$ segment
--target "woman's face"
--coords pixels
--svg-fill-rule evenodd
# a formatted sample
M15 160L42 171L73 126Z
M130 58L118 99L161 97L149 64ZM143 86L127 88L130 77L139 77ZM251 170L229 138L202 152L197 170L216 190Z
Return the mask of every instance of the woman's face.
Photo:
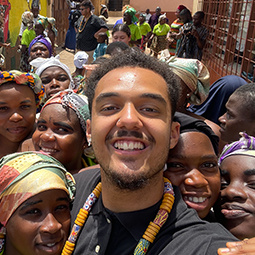
M44 30L44 28L41 24L37 23L39 24L35 24L35 28L34 28L36 35L37 36L43 34Z
M46 94L46 98L48 99L60 91L62 91L69 88L70 80L70 79L67 73L61 68L57 66L51 66L43 71L40 77L42 81L42 82L45 86Z
M177 9L176 10L175 14L178 19L180 16L179 17L180 11L181 10Z
M128 36L125 32L121 31L117 31L115 32L114 33L112 37L112 41L114 42L117 41L121 41L127 44L128 46L131 39L131 36Z
M233 155L228 157L223 160L220 166L222 175L221 186L221 206L220 210L224 217L223 222L224 226L234 235L239 239L250 238L255 237L255 172L254 168L255 162L255 158L250 156L240 155Z
M64 245L69 233L70 223L70 202L67 194L64 190L56 189L42 192L30 198L20 205L8 221L6 227L6 250L8 254L31 255L43 255L48 254L55 255L59 255Z
M196 210L200 218L206 217L219 196L220 188L220 174L217 162L217 157L216 155L209 137L202 133L198 132L181 133L178 144L176 145L174 149L170 150L167 165L168 167L164 174L174 185L179 186L183 199L188 206Z
M18 85L13 82L9 82L11 83L1 85L0 88L0 135L1 143L7 145L8 142L14 143L18 143L22 141L33 131L35 120L36 112L36 108L35 95L31 88L26 85Z
M36 43L32 46L30 52L30 56L28 57L30 57L29 61L33 61L32 60L37 58L40 57L44 58L48 58L50 57L50 53L48 49L45 44L41 43L42 42L38 42Z
M50 104L43 109L37 122L37 127L32 137L32 140L34 144L36 151L42 151L52 156L61 162L67 169L69 171L73 173L80 166L81 162L81 157L83 153L84 148L86 144L86 139L85 134L82 129L78 118L74 111L70 108L64 109L61 104Z
M166 19L164 18L163 17L160 21L161 26L162 25L166 23Z

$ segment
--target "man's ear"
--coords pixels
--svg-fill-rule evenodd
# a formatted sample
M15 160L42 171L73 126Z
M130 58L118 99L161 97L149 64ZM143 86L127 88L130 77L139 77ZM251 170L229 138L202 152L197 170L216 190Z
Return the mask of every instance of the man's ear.
M171 138L170 143L170 149L174 148L178 142L180 134L180 123L178 122L173 121L171 125L171 135L170 140Z

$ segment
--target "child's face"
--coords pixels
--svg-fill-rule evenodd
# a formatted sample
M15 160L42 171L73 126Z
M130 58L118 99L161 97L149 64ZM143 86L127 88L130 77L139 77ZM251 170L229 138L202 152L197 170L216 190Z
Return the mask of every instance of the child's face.
M105 36L100 36L100 34L97 40L98 43L102 43L105 42L106 39Z

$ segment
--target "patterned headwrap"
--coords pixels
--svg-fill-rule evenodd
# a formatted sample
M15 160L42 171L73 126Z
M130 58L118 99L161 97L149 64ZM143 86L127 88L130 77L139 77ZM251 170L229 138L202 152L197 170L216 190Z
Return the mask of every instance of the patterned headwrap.
M29 24L33 23L33 21L34 17L32 12L28 11L27 11L23 13L22 16L22 22L27 26Z
M160 60L167 63L171 69L189 88L192 92L191 96L188 101L193 104L198 105L202 104L206 99L209 93L210 81L210 73L206 67L203 63L196 59L191 59L172 57L166 57L162 56Z
M55 66L62 68L66 73L69 77L70 81L69 87L70 89L74 89L74 85L75 86L72 78L70 70L67 65L66 65L59 60L59 55L58 55L55 57L53 56L49 58L43 59L45 58L37 58L31 61L30 64L31 65L37 68L35 72L37 75L41 76L42 72L46 69L50 67Z
M177 8L180 12L184 9L186 9L188 8L183 5L179 5Z
M40 43L44 44L48 49L50 54L50 58L52 55L52 47L49 41L46 39L45 38L43 35L38 35L40 36L35 37L31 42L29 45L28 51L30 56L30 52L33 45L39 42Z
M138 18L134 15L136 14L136 10L132 7L126 7L126 9L124 13L126 13L131 16L132 23L134 23L138 21Z
M60 104L65 108L71 108L76 114L80 122L80 124L84 132L86 133L86 122L90 117L88 105L88 102L86 96L81 95L77 94L72 90L68 89L60 92L56 94L47 101L44 105L41 111L48 105L53 104Z
M38 75L31 73L26 73L15 70L10 70L12 71L0 71L0 85L1 85L8 82L14 82L21 85L26 85L32 89L35 95L36 103L36 107L38 108L44 98L45 94L45 88L41 81L41 80Z
M45 30L48 25L48 21L47 17L39 17L36 23L39 24L41 24L42 25Z
M1 158L0 163L0 238L0 253L4 247L4 236L6 231L5 226L12 215L19 206L28 199L42 192L49 190L60 189L66 191L72 201L74 199L75 187L75 182L71 174L67 172L63 165L54 158L45 154L37 152L22 152L20 153L13 153Z
M53 33L54 31L55 36L57 36L57 32L58 33L56 28L55 25L56 21L55 18L51 17L49 19L48 17L48 22L52 27Z
M239 140L225 146L219 158L219 162L218 160L219 166L225 158L230 156L233 155L244 155L248 156L255 157L255 137L251 136L250 136L244 132L240 132L241 137Z

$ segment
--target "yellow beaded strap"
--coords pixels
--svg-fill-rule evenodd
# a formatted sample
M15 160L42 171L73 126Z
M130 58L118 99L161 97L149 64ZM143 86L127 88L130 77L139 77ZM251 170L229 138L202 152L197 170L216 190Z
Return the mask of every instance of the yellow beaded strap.
M72 254L75 247L75 243L78 237L79 233L85 222L92 207L97 200L101 193L102 186L100 181L93 191L89 196L83 206L80 210L77 216L73 227L71 231L71 233L67 241L66 242L64 247L62 251L62 255L70 255Z
M151 244L155 241L156 236L166 221L174 203L175 198L174 197L174 193L173 188L170 181L166 178L164 178L164 193L163 200L160 206L160 208L153 222L150 222L144 234L140 240L134 251L134 255L142 255L146 254L149 248L150 244Z
M140 240L134 251L134 255L143 255L147 253L149 245L153 243L159 231L166 221L174 203L174 193L173 188L170 181L166 178L164 178L164 193L163 200L160 206L160 208L153 222L150 223L141 239ZM75 243L78 237L78 235L87 218L88 214L90 211L93 205L97 200L101 192L101 183L99 183L87 199L84 205L80 210L78 214L73 227L70 235L66 243L62 252L62 255L71 255L75 247Z

